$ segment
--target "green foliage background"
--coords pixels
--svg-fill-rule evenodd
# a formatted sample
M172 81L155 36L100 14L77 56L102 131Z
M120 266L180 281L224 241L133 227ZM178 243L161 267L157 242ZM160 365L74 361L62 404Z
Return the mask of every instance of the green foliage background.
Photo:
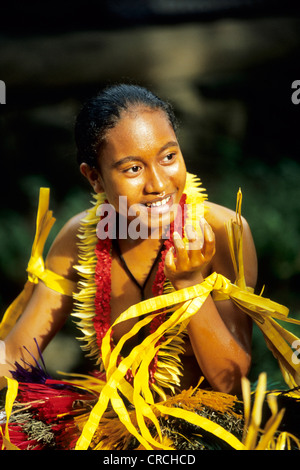
M278 59L271 55L266 62L255 62L252 55L242 57L246 65L240 68L230 67L230 61L213 72L205 71L185 82L164 76L165 82L153 81L145 72L145 79L129 70L120 75L119 80L136 81L151 88L163 97L173 102L181 123L179 137L189 170L200 176L211 200L234 209L237 191L241 186L243 194L243 214L250 224L257 250L259 265L258 293L265 286L264 295L290 307L292 316L300 317L299 287L300 275L300 190L299 129L300 107L291 103L291 83L300 77L298 49L293 48ZM77 169L73 130L74 120L82 102L108 82L100 79L70 86L67 82L56 89L51 86L10 86L8 81L8 102L0 111L0 147L2 183L0 187L0 302L2 314L26 281L26 268L34 235L34 228L39 188L43 186L51 187L51 207L57 220L46 246L46 251L63 224L72 216L88 207L91 199L90 189ZM277 366L267 349L259 331L255 327L252 379L256 380L259 370L267 370L274 381L281 380ZM194 97L182 107L178 98L182 89L189 89ZM65 334L74 335L74 329L68 323ZM237 131L228 124L234 115Z

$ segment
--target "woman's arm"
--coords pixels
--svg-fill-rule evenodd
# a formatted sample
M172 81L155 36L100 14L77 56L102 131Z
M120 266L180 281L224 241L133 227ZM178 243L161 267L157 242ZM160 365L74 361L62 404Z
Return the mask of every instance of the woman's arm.
M195 357L203 374L214 389L225 392L234 393L240 391L240 378L248 373L251 362L251 337L252 327L250 318L229 300L225 300L214 302L210 295L201 308L191 319L188 326L188 332ZM176 233L174 242L176 251L176 255L170 252L166 258L166 276L171 280L176 290L203 282L203 274L209 265L210 272L218 272L234 282L234 272L229 250L227 237L224 222L235 214L220 206L211 205L209 220L210 224L202 220L202 229L204 237L191 230L187 233L190 245L186 248L180 237ZM245 274L246 282L249 287L254 287L256 282L257 270L256 254L250 230L246 221L243 219L243 235Z
M22 359L29 363L33 362L32 357L26 352L25 347L37 358L38 353L35 342L36 340L42 352L54 336L61 329L72 310L73 306L73 298L54 291L40 281L34 288L33 293L23 313L14 327L4 340L5 361L1 360L6 364L0 364L0 377L6 375L10 376L9 371L13 369L15 361L21 362L23 365ZM73 266L77 263L77 233L82 213L69 221L59 233L50 249L45 263L46 268L70 280L76 285L77 279L77 274Z

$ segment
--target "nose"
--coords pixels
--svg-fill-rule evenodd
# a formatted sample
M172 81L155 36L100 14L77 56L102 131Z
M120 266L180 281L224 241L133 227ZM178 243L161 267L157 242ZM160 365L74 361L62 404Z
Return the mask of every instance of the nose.
M145 191L149 194L160 194L164 193L166 185L165 184L165 178L163 174L162 175L158 168L149 168L147 172L146 177Z

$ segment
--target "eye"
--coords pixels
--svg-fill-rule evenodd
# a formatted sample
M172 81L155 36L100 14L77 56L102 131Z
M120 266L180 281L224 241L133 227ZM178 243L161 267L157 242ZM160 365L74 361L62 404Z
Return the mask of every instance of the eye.
M174 153L170 153L165 156L164 155L163 161L164 163L168 163L173 161L176 155L176 153L172 152Z
M133 174L139 173L138 172L140 171L141 167L137 165L135 165L123 171L126 173Z

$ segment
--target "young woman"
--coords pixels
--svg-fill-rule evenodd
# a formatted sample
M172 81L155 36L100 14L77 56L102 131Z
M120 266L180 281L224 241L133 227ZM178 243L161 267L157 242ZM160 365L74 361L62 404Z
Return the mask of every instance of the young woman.
M117 85L107 89L85 104L77 119L75 132L80 170L94 189L96 202L92 209L76 216L66 224L53 243L46 260L46 269L73 283L74 299L47 286L47 282L38 282L19 320L2 342L1 376L10 376L13 364L20 363L22 358L31 364L33 360L29 352L35 351L35 341L42 352L75 308L86 343L84 347L110 377L107 359L102 357L106 333L112 335L104 347L113 349L119 344L117 366L124 358L134 356L125 375L128 383L133 384L135 375L142 369L142 362L135 368L137 351L146 358L147 347L154 349L147 368L153 392L164 396L162 390L178 390L196 386L202 376L206 379L202 386L233 395L240 392L241 378L247 375L251 362L251 318L226 294L216 299L208 290L191 315L181 322L182 330L173 324L150 344L150 339L170 318L170 310L148 320L146 315L130 314L132 306L148 305L147 300L159 298L162 293L190 292L195 286L210 284L213 272L224 277L226 286L236 281L237 272L229 245L226 227L237 215L230 210L207 201L198 181L188 173L176 134L176 122L171 107L143 87L128 85ZM249 226L244 219L240 222L243 251L243 278L248 291L255 288L257 272L256 254ZM105 219L107 206L112 209L106 228L98 222ZM189 216L189 207L195 209L196 216ZM144 350L135 348L144 343Z

